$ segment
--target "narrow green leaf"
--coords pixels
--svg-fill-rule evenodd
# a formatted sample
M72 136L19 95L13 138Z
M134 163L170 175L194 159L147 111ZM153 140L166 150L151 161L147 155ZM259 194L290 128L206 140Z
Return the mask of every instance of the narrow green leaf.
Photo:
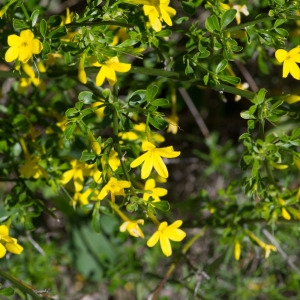
M66 139L70 139L70 138L72 135L77 126L76 123L71 123L73 124L68 125L64 131L64 134Z
M220 26L219 21L216 15L213 15L211 16L206 19L205 26L207 30L211 32L220 31Z
M157 99L151 102L151 105L155 106L159 107L157 106L163 107L168 105L169 103L169 101L168 100L163 98L158 98L160 99Z
M157 202L152 202L151 204L157 208L158 209L164 212L166 212L170 210L170 205L168 201L161 201Z
M40 23L40 32L43 37L47 36L46 35L47 29L47 23L45 19L42 19Z
M69 108L65 113L65 114L67 117L71 117L75 116L78 112L79 111L75 108Z
M156 118L150 117L149 120L150 124L157 129L162 130L163 130L167 127L169 123L165 120L163 118L157 117Z
M80 161L83 162L95 159L96 157L96 156L93 152L83 151L80 158Z
M216 70L215 72L218 73L222 72L227 66L228 65L228 61L225 59L224 59L217 65Z
M155 97L158 91L158 86L154 85L150 85L147 87L146 94L146 100L147 102L151 102Z
M50 38L55 38L57 39L62 37L66 35L67 33L66 28L65 26L61 26L56 29L55 29L50 32L49 33L47 37Z
M77 103L76 101L75 108L79 111L80 111L83 105L83 102L82 101L78 101Z
M25 29L30 27L25 21L18 19L13 19L13 28L16 29Z
M34 27L36 25L39 15L40 12L39 9L37 9L33 11L31 15L32 27Z
M224 75L218 75L218 78L223 81L227 82L233 85L237 85L240 81L240 78L234 76Z
M81 120L78 120L77 123L79 126L82 133L87 134L87 127L85 123Z
M93 230L97 233L100 233L101 231L101 225L100 210L96 208L95 208L92 215L92 226Z
M226 11L225 12L222 16L221 19L221 29L223 29L233 21L237 12L237 11L233 9L230 9Z

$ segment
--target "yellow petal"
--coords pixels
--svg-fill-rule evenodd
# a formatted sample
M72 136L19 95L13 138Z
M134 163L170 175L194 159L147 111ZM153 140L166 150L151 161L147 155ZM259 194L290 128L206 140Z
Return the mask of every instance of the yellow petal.
M3 258L5 256L6 252L6 248L0 243L0 258Z
M300 80L300 71L299 67L294 61L290 60L286 60L283 65L283 76L284 78L287 77L288 73L292 73L291 74L295 79Z
M34 39L34 35L32 31L28 29L26 30L22 30L20 33L20 37L22 40L23 41L30 42Z
M0 225L0 235L8 236L9 234L9 230L8 226L4 225Z
M159 240L160 234L157 230L152 236L148 239L147 244L148 247L152 247L157 244L158 240Z
M154 168L160 176L164 178L168 178L168 171L166 166L163 160L157 153L153 153L152 158L153 156L152 160Z
M154 163L151 155L148 155L147 159L145 160L141 170L141 178L144 179L148 178L153 168L153 163Z
M133 168L137 167L138 166L143 163L147 158L148 160L148 158L150 154L148 153L149 152L145 153L140 156L133 161L131 162L130 167Z
M6 51L5 56L5 61L7 62L11 62L17 59L19 55L19 48L15 47L11 47Z
M174 151L173 147L171 146L167 147L161 148L157 148L157 150L156 150L159 155L165 158L174 158L180 155L180 151Z
M103 66L102 66L96 77L96 84L97 86L101 86L103 83L105 79L105 71L107 67Z
M241 251L241 246L239 242L235 242L234 247L234 256L237 261L240 259Z
M67 184L72 178L74 174L74 170L72 169L73 170L69 170L65 172L64 173L62 176L61 183L63 184Z
M112 66L115 71L120 72L128 72L131 68L131 64L123 63L115 63L117 64L113 64Z
M153 149L157 147L153 144L147 141L144 141L142 144L142 150L144 151L148 151Z
M172 255L172 248L170 242L168 238L165 234L161 234L160 239L160 244L162 251L163 252L166 257L167 255L167 257Z
M15 254L19 254L23 251L23 247L20 245L16 243L7 243L5 246L8 251Z
M18 47L20 47L22 43L22 41L20 37L15 34L11 35L9 35L7 41L9 46Z
M38 54L42 51L43 47L42 43L37 39L33 39L32 42L32 48L31 50L33 54Z
M278 49L275 53L275 56L277 60L281 63L285 60L286 60L288 53L286 50L282 49Z
M290 220L291 218L291 216L290 215L284 207L282 207L282 217L287 220Z

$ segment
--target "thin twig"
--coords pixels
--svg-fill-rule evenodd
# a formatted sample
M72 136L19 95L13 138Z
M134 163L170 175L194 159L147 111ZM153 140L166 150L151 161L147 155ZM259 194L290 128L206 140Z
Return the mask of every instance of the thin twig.
M259 89L257 85L252 76L246 68L241 62L236 60L237 61L234 61L236 65L239 69L240 71L243 75L248 84L249 84L250 88L253 92L257 92Z
M188 107L196 122L200 130L205 138L208 138L210 135L210 133L203 119L199 113L191 98L187 92L184 88L181 87L177 90L179 90L179 92L183 98Z
M268 230L264 229L262 231L263 233L266 237L276 248L279 253L291 268L299 275L300 275L300 271L296 265L292 262L290 258L284 251L280 246L279 244L274 237Z

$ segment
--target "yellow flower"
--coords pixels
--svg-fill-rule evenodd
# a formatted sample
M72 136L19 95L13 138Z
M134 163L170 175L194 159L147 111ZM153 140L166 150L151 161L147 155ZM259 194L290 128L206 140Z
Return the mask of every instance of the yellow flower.
M120 160L118 156L118 154L115 150L111 149L109 155L108 159L108 163L110 167L113 171L117 170L118 168L121 164ZM106 162L104 158L102 156L101 161L103 168Z
M89 203L89 199L90 195L94 192L94 195L92 195L97 197L98 195L97 191L90 188L83 192L75 192L73 199L75 203L79 202L81 205L85 205ZM98 198L91 198L91 200L95 200Z
M22 250L23 252L23 248L22 246L18 244L16 239L9 236L9 230L8 226L4 225L0 225L0 258L3 258L5 255L7 251L8 251L14 254L21 254Z
M237 261L240 259L241 251L241 246L239 242L235 242L234 247L234 256Z
M148 178L153 168L155 169L160 176L164 178L168 178L168 171L166 166L162 158L162 157L167 158L174 158L180 155L180 151L174 151L172 146L162 148L158 148L153 144L145 140L142 145L142 150L147 152L143 154L132 162L130 165L133 169L143 163L141 171L141 178L144 179Z
M99 72L96 77L96 84L97 86L101 86L106 78L110 86L114 86L117 81L116 74L116 72L128 72L131 68L131 64L124 63L120 63L118 58L119 57L115 56L106 61L104 64L101 64L96 61L92 60L92 65L94 66L101 67Z
M178 119L179 119L177 115L173 114L171 115L167 118L166 119L169 123L169 125L167 131L168 132L173 133L171 134L176 134L178 131Z
M121 28L117 26L110 26L111 31L116 29L111 46L115 46L120 42L122 42L128 39L129 37L128 33L127 32L127 28L125 27L121 27Z
M153 179L148 179L145 184L144 190L148 191L144 193L143 196L143 200L146 201L151 197L155 200L153 201L156 202L160 201L160 197L164 196L168 193L167 189L155 187L156 185L155 180Z
M143 219L139 219L134 221L130 220L125 221L120 227L120 231L123 232L127 231L126 230L130 233L129 234L135 237L139 237L144 238L144 235L141 229L140 229L138 224L144 225L144 221Z
M236 16L237 25L238 24L242 23L241 22L241 13L242 13L246 16L250 15L249 14L249 12L246 5L234 5L231 7L237 11Z
M258 238L251 232L248 230L246 230L246 232L251 239L257 243L260 247L264 249L265 253L265 258L268 258L269 255L271 251L272 251L276 252L277 250L275 246L271 244L267 244L262 241Z
M287 220L290 220L291 219L291 215L288 212L284 206L285 206L285 200L281 198L279 198L278 201L281 206L282 206L281 209L282 217Z
M182 220L178 220L169 225L169 227L167 222L162 222L159 226L157 231L151 236L147 242L147 246L149 247L153 247L158 241L159 240L162 251L164 255L169 256L172 254L172 250L170 240L173 241L177 241L177 242L181 241L185 238L186 234L185 232L178 228L182 225Z
M131 185L132 184L128 181L117 180L116 178L112 177L111 177L107 184L103 187L98 196L98 200L102 200L106 197L109 192L113 203L115 202L115 196L125 196L124 188L129 188Z
M70 162L72 169L67 171L63 173L61 181L62 184L67 184L73 177L75 189L75 192L78 192L82 190L84 181L84 176L89 176L91 172L91 170L90 170L92 166L87 165L86 163L80 162L75 159Z
M80 57L79 61L78 72L78 79L81 83L86 84L87 82L87 78L86 73L84 68L85 58L86 55L84 54Z
M27 29L20 32L20 36L15 35L17 34L9 35L8 38L8 45L11 47L6 51L5 55L5 59L7 62L11 62L17 59L19 59L20 62L25 63L31 58L33 54L38 54L42 51L43 47L42 43L37 39L34 38L34 34L31 30Z
M283 49L279 49L275 52L275 56L277 60L281 63L283 62L283 72L282 77L285 79L290 72L291 74L295 79L300 80L300 69L297 63L300 63L300 46L298 46L287 52L287 51Z
M91 108L97 107L100 106L97 110L94 111L98 118L101 119L106 115L104 114L105 106L102 106L100 105L103 105L103 102L98 101L96 102L95 102L91 104Z
M45 90L45 82L41 79L40 78L36 78L35 75L34 71L31 66L27 63L24 64L22 64L22 68L25 73L30 77L28 78L21 78L19 82L18 89L18 93L22 94L23 93L25 92L32 82L39 90ZM38 70L41 72L45 72L42 65L39 62L38 66Z
M40 178L44 178L48 177L48 176L44 169L39 165L40 159L38 156L25 155L25 163L20 169L20 174L27 179L32 177L36 179Z
M167 25L172 26L172 22L171 17L175 16L176 15L176 11L175 9L168 6L170 1L168 0L154 0L156 1L151 1L149 2L154 2L149 5L144 5L143 8L145 16L148 16L151 27L157 32L161 31L162 27L161 21L164 21Z

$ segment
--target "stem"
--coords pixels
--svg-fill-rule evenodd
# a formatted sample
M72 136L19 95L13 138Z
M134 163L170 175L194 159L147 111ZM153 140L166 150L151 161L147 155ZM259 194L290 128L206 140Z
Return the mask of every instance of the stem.
M160 223L154 214L149 210L147 212L149 217L156 226L159 227Z
M25 6L24 5L23 3L21 6L21 8L26 18L26 21L29 21L30 19L30 17Z
M113 21L84 21L86 22L71 23L63 25L70 28L76 27L76 28L80 26L80 27L85 26L101 26L112 25L129 28L133 28L135 25L133 24L121 22Z
M27 294L31 295L34 300L42 300L42 298L36 294L33 287L32 287L27 284L16 278L10 274L4 271L0 270L0 276L6 279L12 283L15 286Z
M115 203L111 202L110 203L110 204L113 210L121 217L123 221L129 221L129 219L118 207Z
M176 261L171 264L164 277L157 287L152 295L151 300L156 300L159 294L165 283L170 276L174 271L179 264L180 261L183 255L185 255L187 252L196 241L201 237L202 237L206 230L206 227L204 227L183 246L181 253L182 255L178 257Z

